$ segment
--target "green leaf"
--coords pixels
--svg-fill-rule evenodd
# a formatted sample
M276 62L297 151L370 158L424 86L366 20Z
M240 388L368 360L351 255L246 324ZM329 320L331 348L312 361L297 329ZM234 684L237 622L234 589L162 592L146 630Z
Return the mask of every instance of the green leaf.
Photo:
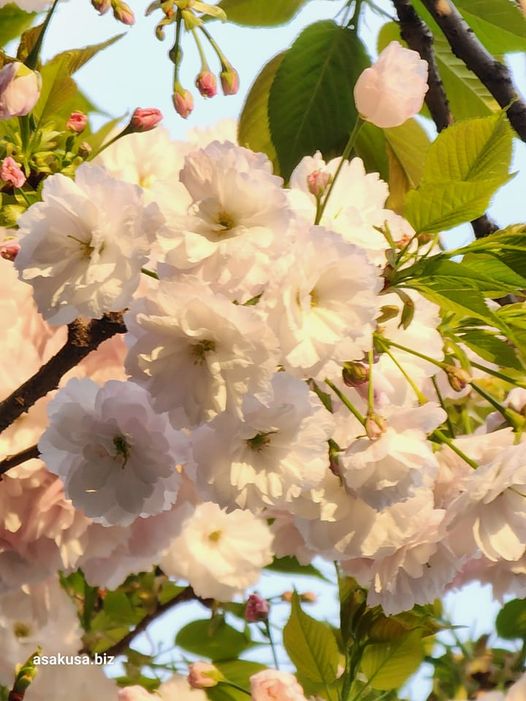
M384 181L388 181L389 177L389 164L386 149L386 140L384 130L377 127L371 123L366 122L362 126L357 136L355 146L355 152L364 162L365 168L368 173L377 172Z
M339 653L335 637L329 626L309 616L302 611L299 598L295 591L292 601L290 617L284 629L283 636L284 645L291 660L295 665L299 679L306 678L312 682L329 686L336 680L339 657Z
M287 179L302 157L320 150L326 159L341 154L357 117L353 96L353 90L357 77L369 63L364 47L354 32L331 21L321 21L307 27L295 41L281 62L270 90L269 103L269 121L271 137L277 152L281 173Z
M282 52L269 61L258 75L249 92L241 114L238 126L238 144L257 152L265 153L273 163L274 170L278 171L277 155L271 138L268 119L268 104L270 89L275 76L285 54Z
M430 147L425 160L420 188L410 192L406 198L404 214L418 232L436 232L453 227L457 224L474 219L484 213L494 192L510 178L508 173L511 160L512 133L503 111L486 117L462 121L444 130Z
M177 634L175 641L177 645L194 654L212 659L213 661L235 659L245 650L253 644L249 637L226 623L222 619L214 618L194 621L183 627Z
M455 4L484 46L492 53L499 55L510 52L526 51L526 20L523 14L513 0L456 0Z
M49 61L41 70L43 84L39 100L33 112L39 127L69 115L73 109L80 109L76 104L81 100L86 101L78 90L75 82L71 77L76 71L84 65L100 51L115 43L125 35L121 34L101 43L80 49L69 50L59 54Z
M459 339L482 358L489 362L505 368L522 369L522 365L517 357L515 350L507 341L488 330L477 328L461 330L458 333Z
M274 558L273 563L269 565L264 569L287 574L296 574L315 577L327 581L326 577L316 568L312 565L301 565L294 556L288 556L280 558Z
M446 183L421 186L418 190L412 190L407 195L404 206L404 214L417 232L435 233L449 229L459 224L470 221L480 216L487 210L492 196L509 178L474 182Z
M379 690L388 690L395 689L401 686L411 674L417 670L424 657L424 651L421 638L421 632L413 631L403 638L397 637L392 641L388 642L371 644L366 647L361 660L361 672L366 676L371 688Z
M497 633L501 638L508 639L526 639L526 600L520 599L515 599L506 603L497 615L496 622L496 629Z
M463 182L486 180L494 178L504 178L508 176L512 150L512 132L504 111L487 117L461 121L449 127L442 132L431 146L426 157L422 179L422 183L429 184L454 181Z
M221 0L219 6L226 12L228 21L241 25L252 26L276 26L289 22L308 0Z
M430 146L430 141L425 131L415 119L409 119L401 126L384 130L389 166L389 195L388 206L401 213L407 191L418 186L423 176L423 165Z
M0 47L4 46L10 41L20 36L25 29L30 25L36 13L28 13L23 11L13 4L11 4L0 9Z
M104 599L104 610L112 624L121 625L136 625L144 616L144 612L134 609L125 593L121 591L112 591L107 593Z

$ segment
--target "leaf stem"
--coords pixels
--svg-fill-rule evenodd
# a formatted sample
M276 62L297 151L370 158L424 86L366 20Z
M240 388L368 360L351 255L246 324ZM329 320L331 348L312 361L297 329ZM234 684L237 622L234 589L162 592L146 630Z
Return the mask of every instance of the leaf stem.
M270 645L272 653L274 664L277 670L279 670L279 661L275 644L272 634L268 618L264 621L265 629Z
M365 417L361 413L352 403L347 396L340 391L330 380L326 379L325 378L325 382L332 390L340 400L349 410L362 425L365 426L366 421Z

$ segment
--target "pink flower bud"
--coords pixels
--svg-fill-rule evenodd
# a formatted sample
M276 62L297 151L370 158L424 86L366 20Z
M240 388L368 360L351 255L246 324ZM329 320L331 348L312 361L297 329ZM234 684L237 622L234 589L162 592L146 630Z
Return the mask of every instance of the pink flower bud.
M101 15L105 14L111 7L111 0L91 0L92 5L99 13Z
M6 65L0 71L0 119L8 119L12 117L26 115L32 110L39 98L41 85L41 78L39 74L29 69L20 62L15 62Z
M355 85L354 96L357 109L362 118L382 128L399 126L421 110L427 89L428 66L426 61L422 60L417 52L405 48L398 42L392 41L381 53L376 63L362 72Z
M163 116L160 110L156 108L136 108L132 115L130 122L130 129L134 132L145 132L153 129L162 121Z
M307 184L309 192L319 199L325 192L332 178L331 174L325 171L319 170L315 170L307 176Z
M205 662L194 662L189 667L188 682L192 688L199 689L214 687L224 678L222 674L213 664Z
M269 609L269 602L258 594L251 594L247 601L245 612L245 618L247 622L253 622L264 621L268 619Z
M80 134L86 128L88 121L88 117L83 113L79 111L75 111L71 113L71 114L66 123L66 128L75 133Z
M187 90L181 87L177 87L175 92L172 98L175 109L178 114L185 119L191 114L194 104L192 94Z
M367 435L370 440L376 440L381 437L387 428L387 424L385 420L381 417L375 414L370 414L366 417L365 426L365 430Z
M19 165L13 158L9 156L4 159L0 167L0 180L13 186L14 187L19 188L23 186L26 181L26 177Z
M20 250L20 245L15 241L8 241L0 244L0 257L6 260L10 261L14 261Z
M198 75L195 82L196 86L200 93L203 97L212 98L217 94L217 81L215 75L211 71L207 70L203 70Z
M239 73L229 64L224 66L223 70L220 74L220 78L223 94L227 96L230 95L234 95L238 92L239 88Z
M112 0L113 14L116 19L126 25L131 26L135 24L135 17L133 12L129 5L121 0Z

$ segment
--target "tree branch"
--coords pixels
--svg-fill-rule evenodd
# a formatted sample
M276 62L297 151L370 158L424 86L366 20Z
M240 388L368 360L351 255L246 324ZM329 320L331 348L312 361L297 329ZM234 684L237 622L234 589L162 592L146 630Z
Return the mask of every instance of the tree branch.
M422 0L423 4L431 14L443 32L454 54L474 73L493 96L501 108L505 109L510 123L520 138L526 142L526 103L520 96L513 83L510 71L506 66L495 59L486 49L450 0Z
M4 460L0 461L0 481L3 475L9 470L29 460L39 457L40 453L37 445L35 444L11 456L6 457Z
M442 82L436 61L433 46L433 35L427 25L418 14L412 5L410 0L393 0L393 4L396 10L400 25L401 36L411 49L418 52L421 58L427 62L429 71L428 82L429 88L426 94L425 101L438 132L442 131L453 123L454 119L449 107L449 101ZM471 222L475 237L479 239L497 231L499 227L485 214Z
M117 656L125 653L135 638L147 629L150 624L159 617L179 604L190 601L198 601L208 608L212 607L213 599L203 599L196 594L191 586L188 586L174 598L158 606L152 613L148 614L138 623L136 627L132 630L119 641L103 652L107 656ZM84 653L88 651L83 650Z
M433 48L433 36L427 25L419 16L412 5L410 0L392 0L400 22L400 30L401 36L411 49L418 52L421 58L427 62L429 73L428 82L429 88L426 94L425 101L438 131L441 131L453 122L453 118L449 108L449 103L438 69Z
M126 329L121 312L106 313L101 319L86 321L79 318L68 325L68 337L64 346L28 380L3 401L0 404L0 433L13 423L17 418L27 411L41 398L57 387L61 378L103 342L118 333L125 333Z

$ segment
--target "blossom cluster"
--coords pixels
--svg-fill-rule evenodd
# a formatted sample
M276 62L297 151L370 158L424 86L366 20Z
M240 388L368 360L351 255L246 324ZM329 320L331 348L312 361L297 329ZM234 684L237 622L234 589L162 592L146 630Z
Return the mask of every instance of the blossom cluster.
M303 565L317 557L339 562L341 570L368 590L367 602L392 615L432 601L447 590L473 578L492 583L496 593L526 595L526 463L520 437L491 417L476 433L444 441L439 427L448 419L442 402L470 390L446 361L438 307L416 291L389 289L389 264L398 252L433 253L437 243L418 236L404 218L386 207L389 188L377 173L367 173L361 158L324 160L319 153L302 159L285 185L266 156L237 145L233 136L200 134L181 144L159 129L116 140L93 162L80 165L73 179L57 173L44 180L41 201L29 207L6 238L17 246L2 264L0 305L6 330L0 383L6 395L62 347L66 325L77 318L97 319L110 312L124 312L126 334L106 342L63 379L58 392L41 400L0 437L1 454L13 454L36 442L40 456L6 473L0 487L0 634L14 654L2 660L10 670L33 644L32 627L37 620L42 634L54 610L49 597L60 596L52 573L82 570L90 585L115 589L129 574L159 566L169 577L189 582L197 596L229 602L256 584L262 569L276 557L293 556ZM254 680L253 698L275 698L279 684L288 684L288 699L303 698L292 682L264 676ZM25 622L17 613L21 595L43 589L43 615ZM61 653L70 634L76 651L80 646L74 617L60 619ZM526 407L526 391L518 389L506 399L519 413ZM160 697L175 698L168 687L187 682L174 678ZM122 701L148 695L123 689ZM43 685L42 698L62 698ZM46 654L58 643L49 637ZM8 673L0 665L0 684Z

